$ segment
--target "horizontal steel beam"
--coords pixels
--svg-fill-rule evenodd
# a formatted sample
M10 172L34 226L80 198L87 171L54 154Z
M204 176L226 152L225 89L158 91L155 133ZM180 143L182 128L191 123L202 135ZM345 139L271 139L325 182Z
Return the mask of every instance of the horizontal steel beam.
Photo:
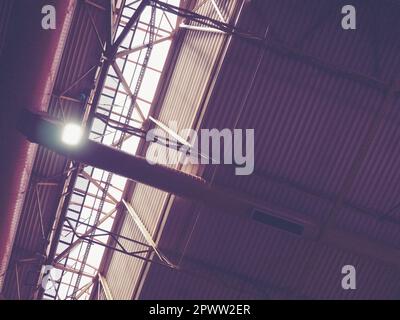
M227 33L223 31L215 28L209 27L196 26L184 24L182 22L180 25L180 28L191 30L200 31L215 33L225 34Z
M110 212L105 215L92 227L88 229L85 233L80 236L85 237L89 235L95 231L97 227L98 227L103 223L115 213L117 209L114 207ZM83 241L80 237L74 241L74 242L58 255L54 258L54 261L58 262L68 255L73 249Z
M148 48L150 45L154 45L165 42L165 41L170 40L173 38L174 34L173 32L171 35L159 38L159 39L153 41L152 43L148 42L144 44L136 46L130 49L126 49L121 51L116 54L116 58L121 58L132 53Z
M151 246L156 254L160 260L166 263L169 267L174 268L178 268L178 266L177 266L170 261L158 248L152 237L145 226L136 212L130 203L129 203L123 199L122 198L122 202L125 206L128 212L132 218L149 245Z
M400 268L400 250L394 247L374 242L370 240L332 227L325 230L322 236L318 238L318 231L322 227L308 217L295 212L284 210L231 191L221 189L210 185L202 178L160 165L152 165L144 158L126 153L90 140L84 141L80 147L72 148L64 145L60 142L62 126L39 115L27 112L24 116L19 129L32 141L43 145L54 151L84 163L106 170L147 185L193 200L199 201L205 205L219 210L219 212L244 218L251 219L254 208L267 212L273 213L304 225L305 231L303 236L311 240L318 241L360 254L369 256L394 265Z

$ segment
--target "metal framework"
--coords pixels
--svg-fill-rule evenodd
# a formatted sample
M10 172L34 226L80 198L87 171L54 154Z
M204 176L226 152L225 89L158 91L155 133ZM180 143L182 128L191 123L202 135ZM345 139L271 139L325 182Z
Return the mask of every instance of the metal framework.
M142 128L154 94L148 87L155 88L146 84L146 75L150 73L152 77L158 79L162 70L152 67L151 54L154 46L171 40L176 30L176 17L159 8L152 1L111 1L111 7L98 10L110 10L110 39L101 39L97 27L91 18L91 24L103 49L103 59L97 71L96 86L88 100L84 121L90 129L89 138L134 154L140 137L146 136ZM98 272L101 257L106 248L148 261L148 253L157 250L154 245L138 241L110 232L116 215L121 213L121 206L126 179L116 176L109 172L71 162L71 177L65 185L64 197L59 207L59 219L56 223L48 263L62 273L54 283L56 284L43 291L43 299L88 299L94 283L99 281L109 300L111 294L105 280ZM75 81L57 97L60 102L71 99L67 96L68 91L96 68L91 68ZM144 248L132 253L124 248L122 240L139 244ZM153 262L171 266L167 259Z
M161 71L151 67L150 59L153 46L171 40L178 29L176 25L177 7L164 2L150 1L111 1L110 8L98 8L110 11L110 37L103 40L93 19L89 14L89 18L103 52L103 59L97 71L96 89L88 100L84 120L91 129L89 138L119 148L131 147L130 152L135 153L135 143L126 143L134 137L144 137L144 132L140 130L148 112L153 95L142 89L142 85L145 80L145 73L161 73ZM146 234L147 244L142 244L146 249L139 252L128 252L119 241L120 236L110 232L123 192L125 179L118 178L111 173L78 164L71 164L72 175L65 187L65 191L54 237L59 239L52 247L49 261L56 268L63 271L54 291L48 290L43 293L44 297L53 299L66 298L87 298L90 294L91 284L97 273L97 269L87 265L93 247L109 248L141 259L145 259L142 255L152 250L158 255L161 264L176 268L157 248L150 236ZM221 21L211 19L186 11L182 22L179 27L204 31L224 33L228 27L225 22L224 18L216 3L212 0L212 4ZM57 97L62 108L62 100L72 100L65 94L96 68L92 67L69 86ZM185 24L192 19L205 24L205 27ZM142 14L148 7L150 11L149 18ZM114 246L106 245L109 238L115 242ZM125 201L129 213L134 217L132 209ZM143 232L143 227L136 218L135 221ZM203 1L196 9L207 2ZM94 5L90 1L86 1L90 5ZM120 187L114 185L114 180ZM137 242L131 239L124 239L130 241Z
M305 62L346 77L371 84L378 88L385 89L389 86L377 79L358 74L350 73L335 66L331 66L306 56L294 49L284 47L281 43L246 33L228 24L215 0L202 1L194 10L210 1L218 19L209 18L171 4L157 0L129 1L110 1L109 8L98 8L110 12L109 37L102 39L92 18L90 20L103 51L103 58L99 67L95 66L87 71L58 96L61 106L63 100L72 100L67 96L68 90L97 68L96 86L92 94L87 100L84 121L90 129L89 138L134 154L140 138L145 136L144 122L148 120L148 113L155 91L155 86L146 85L146 74L158 80L162 70L152 66L152 51L162 44L171 41L179 28L207 32L214 32L236 36L282 54L293 55ZM112 299L112 294L104 277L100 274L98 269L104 250L108 249L172 268L178 268L162 254L144 227L131 205L124 200L125 179L108 172L76 163L71 163L53 234L53 238L47 262L62 273L54 286L44 291L42 296L47 299L88 299L94 286L103 291L107 299ZM117 216L129 212L147 242L145 243L112 232L112 225ZM138 244L143 248L130 253L123 244L122 240ZM155 252L156 259L147 258L151 252ZM183 18L177 27L177 16ZM181 146L188 143L177 139ZM39 204L38 217L40 222L41 212ZM18 269L16 265L16 277L19 282ZM160 126L156 119L149 119ZM35 190L39 200L39 189ZM94 4L87 0L88 5Z
M125 148L127 140L135 136L144 138L144 133L141 129L152 100L152 95L141 90L145 77L145 73L161 73L161 71L151 67L150 59L153 46L171 40L177 31L175 11L162 7L170 4L153 1L127 1L119 7L118 25L111 28L116 36L115 41L103 42L92 19L91 21L99 40L100 45L104 48L104 59L100 68L96 89L89 104L87 115L88 124L92 123L90 138L117 148ZM150 252L154 252L159 259L151 261L173 268L178 268L161 253L130 205L122 199L123 191L112 184L114 176L109 172L98 172L98 169L79 166L76 170L77 174L75 184L66 214L63 221L53 266L63 269L63 274L73 273L70 279L65 297L73 299L88 298L95 275L91 277L89 271L96 272L95 268L87 268L89 255L93 246L111 249L147 261ZM147 243L142 243L111 232L112 222L103 228L99 226L112 221L115 217L121 200L146 239ZM196 27L185 24L192 16L186 16L178 27L213 32L225 33L225 31L210 27ZM127 251L122 244L120 239L137 243L143 246L143 250L132 252ZM49 298L60 298L60 287L66 286L65 282L59 280L59 284L53 295L46 291L44 295ZM212 4L221 21L214 21L217 27L219 22L226 23L216 3L212 0ZM146 5L150 5L150 19L141 18ZM115 5L111 5L112 16L116 17ZM97 277L105 289L104 281L97 272ZM178 141L179 146L186 144ZM112 247L108 244L111 237ZM85 214L89 209L91 214ZM143 39L140 43L137 39ZM77 252L76 257L72 253ZM169 145L169 140L165 144Z

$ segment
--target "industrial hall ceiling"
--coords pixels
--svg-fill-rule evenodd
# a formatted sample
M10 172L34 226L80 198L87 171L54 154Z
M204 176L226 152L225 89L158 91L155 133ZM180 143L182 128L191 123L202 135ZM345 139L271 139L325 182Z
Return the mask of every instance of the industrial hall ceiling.
M0 299L13 300L321 300L400 299L400 2L391 0L193 0L1 0L0 5L1 185L0 200Z

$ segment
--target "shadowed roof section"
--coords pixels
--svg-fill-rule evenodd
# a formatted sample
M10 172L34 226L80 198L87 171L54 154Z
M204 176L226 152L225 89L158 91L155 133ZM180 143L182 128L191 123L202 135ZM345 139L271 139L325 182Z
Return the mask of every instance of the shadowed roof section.
M201 62L211 60L215 52L210 44L211 33L188 30L179 51L173 59L174 66L161 90L158 118L166 123L170 120L178 120L178 127L209 128L255 128L255 171L251 176L236 177L233 166L184 166L183 171L199 174L214 184L250 195L260 200L303 215L317 222L322 231L319 239L309 240L281 228L270 220L268 225L249 219L245 221L224 215L201 204L187 201L140 184L135 184L131 203L162 251L183 270L173 270L156 264L146 263L112 252L104 265L104 273L115 298L156 299L375 299L399 297L398 249L400 221L398 214L399 149L396 143L399 132L398 35L400 28L396 18L400 8L392 0L379 3L356 1L358 30L354 31L341 30L341 2L323 1L271 1L246 2L240 14L236 26L260 37L266 37L266 49L235 37L231 39L219 63L214 62L215 73L205 75ZM341 267L348 264L356 266L359 287L355 291L341 289ZM138 228L128 217L123 217L119 231L126 236L141 238ZM211 6L204 6L201 12L212 12ZM117 272L122 264L126 273ZM227 12L226 6L221 5L222 12Z
M41 14L29 15L33 8L16 0L0 2L0 55L8 63L0 73L3 95L2 118L2 168L4 180L0 201L4 206L0 218L1 298L13 299L400 299L400 80L400 4L393 0L369 1L353 0L356 11L356 30L344 30L341 26L343 1L321 0L164 0L116 0L58 1L61 28L48 39L42 32L30 33ZM171 163L164 166L147 162L154 146L174 147L173 141L148 134L155 127L165 133L173 131L177 147L191 145L180 135L181 129L254 129L254 169L250 175L238 175L233 164ZM67 122L83 125L84 140L71 147L62 143L61 136ZM357 290L342 289L342 267L348 265L356 267ZM42 284L47 266L60 273L53 286ZM188 156L185 152L163 148L160 156ZM24 28L17 28L18 20L10 17L23 8Z

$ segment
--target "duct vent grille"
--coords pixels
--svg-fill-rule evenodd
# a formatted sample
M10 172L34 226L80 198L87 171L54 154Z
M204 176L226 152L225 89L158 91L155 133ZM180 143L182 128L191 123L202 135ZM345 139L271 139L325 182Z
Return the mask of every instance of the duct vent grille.
M278 217L268 212L259 210L258 208L253 210L252 218L256 221L273 227L294 234L298 235L302 235L304 231L304 227L302 224L291 221L284 218Z

